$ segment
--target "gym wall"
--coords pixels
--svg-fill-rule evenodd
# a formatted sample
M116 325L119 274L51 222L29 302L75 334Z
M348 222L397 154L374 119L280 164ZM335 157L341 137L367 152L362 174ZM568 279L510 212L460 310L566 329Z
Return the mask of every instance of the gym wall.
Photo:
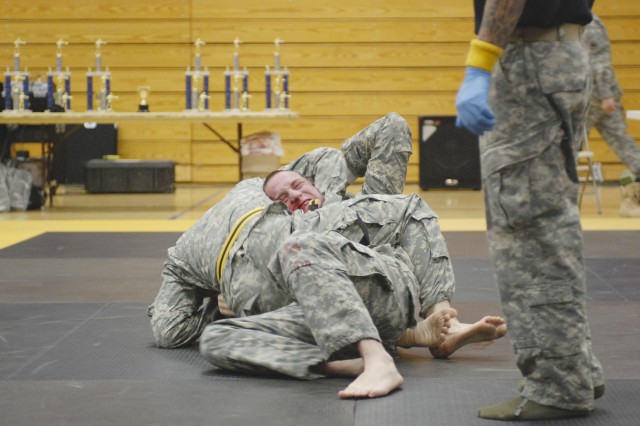
M233 65L233 39L241 38L240 65L248 68L252 110L264 109L264 66L273 64L274 38L285 40L280 49L281 64L291 70L291 108L302 116L291 123L245 123L244 134L265 130L281 133L285 152L284 163L317 146L340 146L341 141L382 115L394 110L407 118L413 130L414 148L408 175L409 183L418 183L418 116L455 115L454 98L464 73L464 61L473 27L472 1L364 0L233 0L60 0L3 1L0 43L0 68L13 67L13 41L19 37L28 43L21 48L22 66L30 69L32 79L55 66L56 41L61 38L71 43L64 48L64 65L71 67L73 110L86 110L86 71L94 65L95 42L99 37L108 42L102 49L103 63L112 73L112 92L119 97L113 104L115 111L137 111L137 86L151 85L149 104L152 111L180 111L184 109L184 71L193 64L194 42L199 37L208 43L201 48L203 65L210 69L211 110L224 110L224 68ZM152 124L124 123L118 128L118 153L124 158L173 160L176 164L177 182L235 182L238 178L238 156L201 124L158 123ZM613 61L625 95L623 102L627 109L640 109L640 2L624 0L597 1L594 10L604 18L613 43ZM605 179L615 180L624 167L594 131L591 138L597 161L604 162ZM236 125L231 123L213 126L227 138L235 139ZM630 133L640 141L640 121L630 123Z

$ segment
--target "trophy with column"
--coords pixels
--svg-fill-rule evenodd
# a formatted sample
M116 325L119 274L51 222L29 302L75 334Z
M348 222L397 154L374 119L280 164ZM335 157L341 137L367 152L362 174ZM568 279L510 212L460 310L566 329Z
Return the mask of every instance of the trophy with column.
M281 69L280 62L280 55L279 51L280 45L283 41L279 37L274 40L275 49L274 54L274 61L273 70L266 66L265 79L266 109L275 109L284 110L289 108L289 99L291 96L289 90L289 72L286 66Z
M69 43L60 38L56 43L57 48L56 55L56 68L53 72L50 67L47 76L47 109L52 110L54 105L57 105L61 107L66 111L71 111L71 101L72 97L71 92L71 74L68 66L65 72L63 69L62 52L62 47Z
M249 100L250 96L248 92L248 79L249 73L245 66L244 70L240 70L239 51L240 39L236 37L234 41L233 68L230 70L228 66L224 73L225 79L225 110L236 110L241 109L244 111L249 111Z
M195 48L195 62L193 71L188 67L185 73L185 79L186 111L205 111L209 110L209 82L210 74L208 67L202 70L200 47L206 43L199 38L194 42ZM202 79L202 85L200 82Z
M111 111L111 100L118 98L112 94L111 87L111 74L108 67L103 72L102 67L102 55L101 48L106 42L99 38L95 43L96 47L95 56L95 72L90 67L86 74L87 78L87 111L93 111L94 83L93 77L97 77L100 81L100 87L97 93L98 109L100 111Z
M15 50L14 51L14 69L12 72L8 67L5 73L5 83L4 87L5 101L5 111L15 111L24 112L29 109L29 74L26 68L22 72L20 69L20 46L27 43L19 38L14 41Z

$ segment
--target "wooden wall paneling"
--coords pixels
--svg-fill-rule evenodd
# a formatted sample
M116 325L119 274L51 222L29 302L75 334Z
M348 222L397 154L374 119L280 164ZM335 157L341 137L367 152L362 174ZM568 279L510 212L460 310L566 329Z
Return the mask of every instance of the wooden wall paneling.
M607 1L597 1L594 3L593 10L601 16L640 16L640 3L626 0L611 0Z
M220 166L200 165L193 165L191 168L192 182L211 183L231 183L239 181L239 170L237 165Z
M369 124L383 116L324 116L316 117L304 116L290 122L279 122L247 123L243 124L243 131L245 135L262 131L272 131L280 134L282 141L293 140L322 141L334 139L343 140L359 131ZM218 139L208 129L201 125L193 125L193 140L209 141ZM225 137L235 139L236 129L235 124L227 123L212 123L211 125Z
M192 168L191 164L187 165L175 164L175 178L176 182L183 183L188 183L193 182L192 172Z
M319 43L311 43L283 44L280 50L281 64L293 70L297 67L331 68L342 67L367 67L371 68L388 67L459 67L464 61L468 48L468 42L460 43L453 42L441 43L422 42L402 43ZM273 66L273 47L272 42L275 37L267 37L267 43L242 43L239 50L241 67L253 67L263 69L266 65ZM223 45L209 44L203 47L203 65L224 68L233 65L233 39Z
M118 134L120 139L131 140L183 140L190 141L192 138L191 125L187 123L174 122L164 123L157 121L152 122L128 122L119 124Z
M337 20L351 17L368 18L436 18L443 17L468 18L473 17L473 10L472 3L468 0L450 0L445 3L441 2L428 2L417 0L406 0L391 2L383 0L325 0L321 2L305 1L272 0L268 2L261 0L242 0L231 2L219 3L212 0L192 0L192 16L202 18L233 19L244 19L258 16L262 19L273 18L288 18L305 19L324 18L330 20Z
M48 21L53 20L107 20L130 19L144 20L152 16L155 19L175 19L179 18L190 19L190 0L155 0L151 2L147 0L103 0L63 1L53 2L49 0L30 0L25 2L15 1L3 1L3 16L9 20L33 20L40 17L44 18Z
M169 70L177 74L182 73L184 82L184 74L191 58L191 47L189 43L176 44L164 43L136 44L126 44L110 43L108 38L102 37L109 43L101 48L103 69L107 67L114 73L114 78L118 78L115 72L121 69L131 70L139 73L156 69ZM70 43L63 48L63 67L70 67L73 73L84 78L89 66L95 71L95 42L100 36L91 36L89 42L77 42L74 37L67 37L52 33L47 41L39 43L31 43L29 36L19 36L28 43L20 49L21 63L22 67L44 71L56 66L56 41L62 38ZM18 36L5 37L0 49L0 64L13 67L14 41Z
M291 88L292 94L299 92L366 92L377 91L381 92L450 91L457 91L464 75L464 70L459 67L384 67L370 68L354 66L350 68L344 67L338 67L330 69L314 68L295 68L291 70ZM264 90L264 71L256 69L250 69L252 80L255 74L255 81L251 87L258 87Z
M620 16L612 17L600 15L607 29L611 42L625 41L636 42L640 39L640 18L636 17L618 17Z
M354 93L346 94L298 93L291 101L292 108L304 115L326 115L331 111L338 115L359 115L382 116L389 112L394 111L402 115L409 115L417 113L424 115L455 115L455 93L409 93L405 92L391 93Z
M157 160L171 160L180 164L192 164L191 143L187 140L124 140L119 138L118 149L118 154L122 158L128 159Z
M348 17L343 19L298 19L294 20L290 18L250 20L244 19L202 19L193 21L193 32L205 41L230 43L238 36L244 43L261 43L272 44L276 37L280 37L284 42L281 47L284 51L291 44L306 43L310 44L329 43L365 43L450 42L454 41L467 43L473 36L473 19L440 19L426 20L422 18L404 18L400 23L398 19L369 19L358 17ZM403 31L398 31L401 24Z
M63 21L47 21L45 26L41 21L34 20L9 22L5 27L7 31L2 39L6 43L12 43L17 36L29 43L54 43L61 37L70 42L77 43L93 43L100 37L108 43L104 48L106 52L111 44L126 43L175 43L179 42L190 43L189 20L155 20L151 19L145 20L121 20L103 21L90 19Z
M197 166L202 165L238 165L238 154L223 142L217 141L205 142L195 141L192 145L193 158L192 159L192 164Z

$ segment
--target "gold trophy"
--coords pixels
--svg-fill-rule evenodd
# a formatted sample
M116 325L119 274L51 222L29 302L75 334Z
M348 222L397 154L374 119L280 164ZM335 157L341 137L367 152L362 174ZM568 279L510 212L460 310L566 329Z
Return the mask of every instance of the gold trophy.
M147 101L148 96L150 93L150 86L140 86L136 89L140 97L140 102L138 108L138 112L149 112L149 107Z

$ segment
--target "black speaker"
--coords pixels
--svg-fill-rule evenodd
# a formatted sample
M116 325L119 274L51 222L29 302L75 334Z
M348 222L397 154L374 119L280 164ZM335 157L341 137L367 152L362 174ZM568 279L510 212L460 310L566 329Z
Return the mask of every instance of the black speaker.
M456 116L420 116L419 121L419 169L420 179L419 184L422 189L448 188L481 189L481 184L479 149L479 142L478 137L465 129L456 127L455 122Z

